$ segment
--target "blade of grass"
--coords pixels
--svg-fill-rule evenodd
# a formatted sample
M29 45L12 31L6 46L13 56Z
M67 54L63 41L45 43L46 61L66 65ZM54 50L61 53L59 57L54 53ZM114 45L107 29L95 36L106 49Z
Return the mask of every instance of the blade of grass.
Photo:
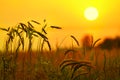
M30 20L33 22L40 25L40 23L34 20Z
M102 39L98 39L93 43L92 47L95 47L96 43Z
M9 31L9 27L8 29L4 28L0 28L1 30L9 32L7 31Z
M42 30L46 35L47 33L43 27Z
M50 52L51 50L51 46L48 40L45 42L47 42Z
M79 43L77 39L72 35L71 34L71 38L73 38L73 39L77 44L79 47Z
M73 53L76 51L72 49L68 49L70 50L65 51L64 55L66 55L70 52L74 52Z
M46 36L41 33L37 31L33 31L36 33L40 36L45 39L48 39Z
M59 29L63 29L61 27L55 26L49 26L52 28Z
M34 28L34 27L29 21L28 23L28 27Z

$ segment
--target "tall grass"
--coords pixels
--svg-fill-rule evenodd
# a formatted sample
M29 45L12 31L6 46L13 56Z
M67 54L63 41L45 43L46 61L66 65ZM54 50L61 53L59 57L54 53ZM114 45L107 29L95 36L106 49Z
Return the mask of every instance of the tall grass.
M37 21L33 20L32 20L25 23L20 23L14 27L2 28L0 28L0 30L5 31L7 36L6 44L6 48L4 52L0 52L0 80L119 80L120 78L120 50L116 48L114 49L108 50L104 50L98 47L96 47L97 43L102 39L93 40L93 35L89 40L89 37L86 37L82 40L86 40L81 43L77 39L75 36L71 35L69 36L75 43L75 45L71 47L67 48L62 48L60 49L60 46L56 46L58 50L52 50L52 47L49 41L49 37L47 36L49 28L54 29L62 29L61 27L55 26L48 26L46 20L43 20L43 25ZM35 39L37 38L39 42L37 44L38 48L37 51L33 51L34 39ZM40 26L41 30L36 30L34 24ZM44 49L46 44L49 50ZM83 42L84 45L80 48L80 44L81 46Z
M29 54L29 59L30 63L27 62L29 68L28 68L31 74L32 67L31 67L33 59L32 58L33 54L32 47L33 43L32 45L33 42L32 41L35 37L41 39L41 45L39 44L37 45L40 45L41 49L40 49L42 53L44 45L46 42L50 51L51 51L51 47L50 43L46 34L47 34L46 28L47 26L46 20L44 20L45 25L42 26L41 32L36 30L33 25L33 23L34 23L40 26L41 24L38 22L34 20L30 20L32 21L28 21L25 25L24 23L20 23L14 27L9 27L8 29L4 28L0 28L1 30L5 31L8 37L8 39L6 41L6 49L4 53L5 53L2 58L3 72L5 73L3 79L3 80L7 80L6 77L7 76L9 76L5 74L10 72L6 72L6 68L10 68L8 67L11 63L11 67L12 65L16 65L12 68L14 69L14 74L16 74L15 71L17 67L15 66L17 66L18 58L22 56L18 56L20 55L24 56L22 58L22 68L23 68L22 70L23 74L25 74L25 68L26 60L29 61L26 58L25 54L27 54L25 53ZM54 26L50 26L48 28L57 29L61 29L63 28L56 26L58 27ZM7 61L6 57L9 55L13 55L13 57L9 58L11 59ZM20 54L20 53L21 49L23 54ZM28 42L28 45L25 44ZM25 40L28 39L28 41ZM24 75L22 76L25 77ZM25 51L27 50L27 52ZM27 46L27 49L26 48Z

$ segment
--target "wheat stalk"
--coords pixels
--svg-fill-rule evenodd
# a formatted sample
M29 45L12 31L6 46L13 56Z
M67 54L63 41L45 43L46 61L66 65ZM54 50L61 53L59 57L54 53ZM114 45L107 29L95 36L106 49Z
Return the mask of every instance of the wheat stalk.
M73 38L73 39L77 44L79 47L79 43L77 39L72 35L71 34L71 38Z

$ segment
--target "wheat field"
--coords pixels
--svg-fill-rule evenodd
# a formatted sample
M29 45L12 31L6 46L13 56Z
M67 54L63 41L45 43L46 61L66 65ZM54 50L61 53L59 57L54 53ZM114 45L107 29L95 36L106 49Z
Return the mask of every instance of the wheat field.
M54 51L52 48L48 38L47 35L48 34L46 28L59 29L63 29L60 27L56 26L52 26L48 27L45 19L43 22L45 22L40 31L35 30L33 24L41 25L39 22L32 20L28 21L25 25L24 23L20 23L16 26L14 27L4 28L0 28L0 29L6 33L7 37L8 37L6 41L5 50L0 52L0 80L119 80L120 78L120 49L116 48L104 49L98 46L96 48L96 44L102 39L99 39L95 41L93 41L93 37L90 37L86 36L83 40L83 45L84 46L80 47L80 43L76 38L76 37L72 35L70 36L73 40L77 46L70 45L70 47L66 48L57 47ZM38 40L37 50L33 50L33 41L31 41L35 38L39 39ZM47 45L47 50L43 47ZM28 42L28 44L25 43Z

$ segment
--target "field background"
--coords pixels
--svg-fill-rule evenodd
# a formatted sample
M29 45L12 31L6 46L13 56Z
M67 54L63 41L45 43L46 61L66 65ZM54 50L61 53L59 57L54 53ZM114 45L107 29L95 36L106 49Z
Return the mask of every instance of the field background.
M120 39L118 36L114 39L110 38L106 38L105 40L101 39L93 40L93 36L91 35L85 35L82 40L82 46L80 46L80 43L75 36L72 35L70 36L72 41L71 45L68 46L70 47L61 47L60 45L64 45L62 42L59 46L57 44L55 49L52 49L52 47L47 36L47 28L56 29L62 29L61 27L55 26L47 26L46 21L47 20L44 20L44 24L41 28L41 31L37 31L32 24L35 23L33 24L41 25L39 22L33 20L29 21L25 24L20 22L17 26L13 27L4 28L0 28L3 31L5 31L7 37L5 47L4 45L4 50L0 52L0 80L119 80L120 78L120 54L119 43ZM36 45L37 50L33 50L33 45ZM34 44L34 39L37 39L37 45L35 42ZM64 42L64 41L65 40L61 41Z

